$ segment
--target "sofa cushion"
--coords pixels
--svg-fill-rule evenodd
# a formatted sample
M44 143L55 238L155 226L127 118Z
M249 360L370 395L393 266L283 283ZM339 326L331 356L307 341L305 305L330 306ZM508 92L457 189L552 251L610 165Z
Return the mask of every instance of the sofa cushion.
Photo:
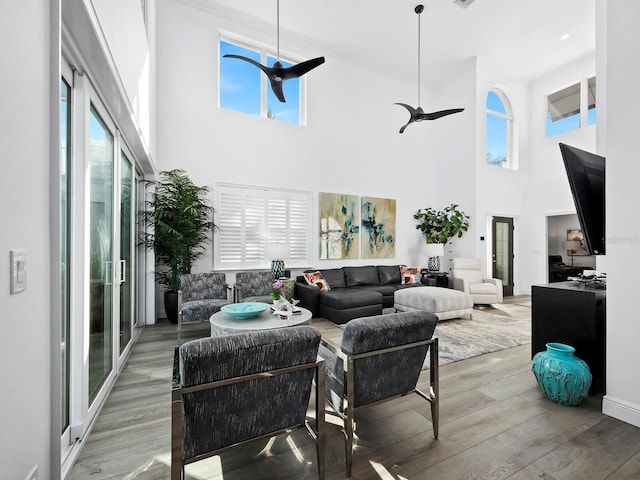
M330 286L328 285L321 272L317 271L313 272L304 272L304 278L308 284L317 287L322 291L326 291L330 289Z
M330 269L320 270L320 272L327 283L331 289L338 288L346 288L345 277L344 273L342 268L338 268L336 269Z
M381 293L373 290L362 288L351 288L349 289L336 289L321 293L321 303L331 308L339 310L359 307L369 305L383 304L383 297Z
M469 294L473 295L478 294L482 295L485 294L491 295L495 295L497 290L495 284L491 283L470 283L469 286Z
M369 290L376 291L380 293L385 297L389 296L393 298L395 291L402 285L398 284L396 285L387 285L371 286L367 286L366 289Z
M376 266L364 266L360 267L343 267L347 287L350 287L366 285L379 285L378 271Z
M412 267L402 266L401 269L402 284L412 284L417 283L417 284L421 283L421 269L418 267Z
M396 284L400 284L402 279L401 274L400 266L396 265L391 266L379 266L377 267L379 282L380 285Z

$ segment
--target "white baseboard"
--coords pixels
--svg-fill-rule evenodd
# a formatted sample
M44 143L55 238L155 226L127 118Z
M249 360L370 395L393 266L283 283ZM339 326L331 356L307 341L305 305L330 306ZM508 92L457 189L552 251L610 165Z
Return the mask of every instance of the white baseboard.
M613 417L640 428L640 405L636 405L614 397L610 395L605 395L603 399L602 412L607 415Z

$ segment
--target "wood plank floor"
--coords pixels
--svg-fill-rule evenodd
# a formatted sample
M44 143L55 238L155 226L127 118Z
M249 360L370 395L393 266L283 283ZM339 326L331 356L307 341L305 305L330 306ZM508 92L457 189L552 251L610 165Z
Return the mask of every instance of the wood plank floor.
M422 479L439 480L460 479L563 480L640 479L640 429L601 414L601 398L590 397L579 407L564 407L549 401L540 392L530 368L530 345L517 347L488 354L441 367L441 403L439 440L433 438L428 404L415 395L363 410L357 418L357 443L352 479ZM151 480L169 479L171 360L176 341L176 326L166 323L146 327L67 478L71 480ZM297 479L317 479L314 445L303 430L245 447L186 467L187 478L196 480ZM327 479L344 479L344 443L337 419L328 414ZM492 313L530 318L529 297L509 297L502 310L488 309ZM207 324L186 325L185 340L209 335ZM336 326L323 320L314 320L312 324L328 337L340 335ZM428 384L428 373L421 376L421 383Z

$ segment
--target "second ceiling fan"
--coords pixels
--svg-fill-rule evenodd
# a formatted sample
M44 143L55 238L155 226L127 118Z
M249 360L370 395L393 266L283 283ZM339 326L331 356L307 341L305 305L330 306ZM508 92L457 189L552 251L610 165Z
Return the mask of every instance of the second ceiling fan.
M410 114L410 118L408 122L400 128L399 133L403 133L407 126L415 122L420 122L424 120L434 120L444 116L462 112L465 108L458 108L450 109L427 113L426 114L420 105L420 27L421 21L420 14L424 11L424 6L420 4L416 6L414 10L417 15L418 13L418 105L416 109L406 103L395 103L396 105L400 105L407 109Z
M290 79L298 78L325 62L324 57L319 57L302 62L285 68L280 61L279 35L279 0L277 0L277 58L272 67L263 65L250 58L233 54L225 54L223 58L233 58L245 61L261 69L268 77L273 92L280 102L286 103L283 91L283 82Z

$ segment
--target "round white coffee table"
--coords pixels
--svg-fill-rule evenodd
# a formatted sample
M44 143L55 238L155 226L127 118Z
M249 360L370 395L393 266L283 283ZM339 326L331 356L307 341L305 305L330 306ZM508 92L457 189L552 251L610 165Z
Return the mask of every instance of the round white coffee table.
M250 331L264 330L309 324L312 317L312 312L306 308L296 307L300 309L300 313L293 314L289 319L281 319L275 315L268 309L258 316L250 319L239 319L231 316L221 311L214 314L210 317L211 331L211 336L219 336Z

